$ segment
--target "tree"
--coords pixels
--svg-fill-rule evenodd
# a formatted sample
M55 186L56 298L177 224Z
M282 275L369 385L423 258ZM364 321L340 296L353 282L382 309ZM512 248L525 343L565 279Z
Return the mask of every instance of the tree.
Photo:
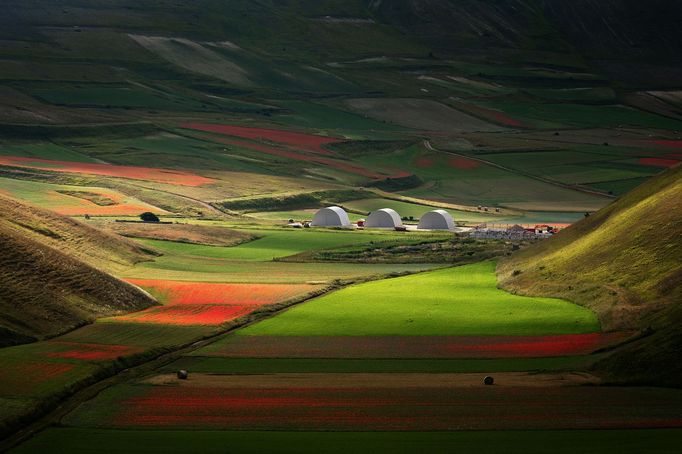
M160 222L160 220L158 216L151 212L145 212L140 215L140 219L145 222Z

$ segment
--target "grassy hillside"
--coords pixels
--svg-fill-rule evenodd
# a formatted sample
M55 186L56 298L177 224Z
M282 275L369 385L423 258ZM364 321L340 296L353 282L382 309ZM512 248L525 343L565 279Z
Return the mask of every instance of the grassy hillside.
M108 270L114 270L128 267L152 257L153 253L140 247L137 243L118 236L87 225L74 219L58 215L53 212L27 205L11 198L0 195L0 225L4 232L12 232L36 241L46 246L52 247L75 257L93 266Z
M132 242L113 235L103 233L70 219L58 216L50 212L29 207L0 195L0 254L0 347L55 335L69 330L101 316L142 309L155 303L151 297L95 267L95 263L111 268L132 264L148 258L148 254Z
M498 274L505 289L526 294L562 297L591 308L597 312L605 329L634 329L643 331L643 339L629 345L606 360L603 365L617 380L648 381L681 385L682 370L679 359L682 343L679 325L682 321L682 264L680 260L682 219L682 167L678 166L642 185L609 206L565 230L551 240L529 247L499 265Z

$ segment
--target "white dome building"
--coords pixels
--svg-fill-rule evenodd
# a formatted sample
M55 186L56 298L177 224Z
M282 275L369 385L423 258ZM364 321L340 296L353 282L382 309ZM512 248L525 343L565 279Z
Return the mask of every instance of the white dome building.
M395 210L388 208L384 208L372 212L368 217L365 223L365 227L370 228L394 228L402 225L401 217Z
M333 206L331 207L323 208L317 211L312 221L311 226L322 227L350 227L351 225L348 215L345 210L337 206Z
M455 228L455 223L453 218L446 210L433 210L422 215L417 229L440 230L451 230Z

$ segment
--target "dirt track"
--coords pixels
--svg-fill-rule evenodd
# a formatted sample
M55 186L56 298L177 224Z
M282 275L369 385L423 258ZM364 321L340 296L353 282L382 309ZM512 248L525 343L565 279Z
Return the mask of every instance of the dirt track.
M359 388L459 388L482 387L485 374L479 373L432 374L426 373L312 373L283 373L277 374L243 375L191 374L189 380L178 380L174 374L164 374L145 379L141 383L159 385L179 385L185 387L235 388ZM495 387L542 387L578 386L599 383L599 379L593 375L574 373L536 374L523 372L494 373Z

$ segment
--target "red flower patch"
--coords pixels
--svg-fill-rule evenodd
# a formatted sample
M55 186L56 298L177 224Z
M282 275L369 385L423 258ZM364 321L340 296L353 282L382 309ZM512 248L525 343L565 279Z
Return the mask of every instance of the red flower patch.
M421 168L429 168L433 166L435 162L436 161L432 158L427 156L420 156L415 159L414 163L416 167Z
M524 123L516 119L511 117L502 111L488 108L472 104L467 104L465 108L475 115L477 115L493 121L499 124L512 127L524 127Z
M448 160L448 164L450 167L458 169L469 170L477 168L482 164L477 161L470 159L462 157L454 157Z
M128 356L141 350L130 346L121 345L91 344L57 341L47 341L47 344L58 348L58 351L49 352L44 355L53 358L73 359L84 360L112 360L122 356Z
M303 387L226 387L156 386L144 391L144 395L124 400L120 409L111 422L114 427L177 428L204 428L234 430L478 430L569 429L657 427L682 427L682 420L679 416L680 395L668 395L649 389L582 387L445 387L435 388L414 386L397 388L367 387L336 388L332 387L307 388Z
M157 182L185 186L198 186L210 183L215 180L197 175L179 171L156 168L132 166L123 166L94 163L85 163L12 156L0 156L0 165L35 168L59 172L99 175Z
M307 293L318 287L302 284L236 284L189 282L159 280L129 279L128 282L145 288L154 290L167 296L167 304L233 304L241 306L259 306L276 303L293 297Z
M341 141L337 138L325 137L316 135L280 130L229 125L189 123L180 126L184 128L216 133L254 140L265 140L294 147L300 149L314 152L319 154L330 155L333 153L323 148L324 145Z
M27 362L9 362L5 364L0 369L0 381L4 389L16 395L25 394L32 394L38 391L42 386L58 379L73 369L76 365L67 363L59 363L37 362L25 361Z
M384 174L367 169L363 167L336 160L328 157L308 155L293 151L236 139L214 138L216 142L234 145L280 157L319 164L346 172L374 179L393 178L408 176L411 174L404 171L400 171L395 174Z
M212 305L172 305L170 306L156 307L132 314L121 316L116 318L117 321L158 324L181 325L219 325L236 319L253 311L254 306Z
M652 141L647 141L648 143L664 147L679 149L682 149L682 140L650 140Z
M677 159L669 158L671 159L665 158L641 158L637 161L640 165L670 168L674 167L682 162L681 160Z

